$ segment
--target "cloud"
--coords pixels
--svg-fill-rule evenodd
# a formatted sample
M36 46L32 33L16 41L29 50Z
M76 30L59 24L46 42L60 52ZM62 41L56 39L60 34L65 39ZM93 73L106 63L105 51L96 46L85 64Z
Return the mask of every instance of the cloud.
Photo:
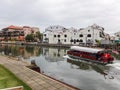
M44 32L44 28L48 27L50 25L61 25L67 27L83 28L93 24L94 23L104 27L105 28L105 32L112 33L119 31L120 25L119 27L120 19L119 20L120 12L120 1L118 0L1 0L0 7L1 5L0 10L1 13L0 18L0 27L2 28L11 25L11 24L16 25L23 25L36 26L40 27Z

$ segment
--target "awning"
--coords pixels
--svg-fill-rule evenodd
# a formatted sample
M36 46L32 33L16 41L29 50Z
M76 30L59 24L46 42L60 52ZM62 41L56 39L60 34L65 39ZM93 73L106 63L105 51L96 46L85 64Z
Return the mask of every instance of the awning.
M115 40L115 42L120 42L120 40Z

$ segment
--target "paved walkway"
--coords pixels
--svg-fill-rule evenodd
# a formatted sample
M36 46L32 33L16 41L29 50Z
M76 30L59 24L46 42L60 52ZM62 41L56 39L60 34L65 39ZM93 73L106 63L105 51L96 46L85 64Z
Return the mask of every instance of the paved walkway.
M27 65L28 67L29 63L21 61L14 60L10 58L4 56L0 56L0 64L4 65L4 66L10 70L12 72L19 78L27 84L33 89L31 90L77 90L64 84L54 80L41 74L34 71L26 67Z

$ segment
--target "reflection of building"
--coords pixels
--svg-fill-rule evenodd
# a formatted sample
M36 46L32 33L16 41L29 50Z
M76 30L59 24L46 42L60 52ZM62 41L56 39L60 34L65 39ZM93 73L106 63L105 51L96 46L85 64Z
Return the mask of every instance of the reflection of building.
M73 28L67 28L57 25L59 26L51 26L47 28L46 29L44 33L43 34L43 42L49 43L52 44L82 44L80 43L84 44L82 43L92 44L90 43L95 44L96 42L96 40L101 40L105 38L104 29L104 28L99 26L95 24L86 28L82 28L78 30Z
M53 48L43 48L43 53L45 56L46 60L50 61L51 62L61 61L64 55L66 54L67 50L63 49Z
M35 47L31 46L33 47L27 46L25 47L24 48L24 56L23 57L27 59L28 58L33 57L31 56L36 56L40 55L40 51L41 53L40 48L41 47Z
M39 56L41 52L41 48L40 47L36 47L24 46L8 45L3 44L3 46L1 43L0 48L0 53L7 55L15 56L19 56L24 58L27 59L33 56Z
M22 26L24 27L15 26L11 25L11 26L4 28L0 31L0 40L4 40L2 41L7 40L16 40L21 41L25 40L25 36L29 34L36 34L36 32L39 32L39 28L34 27Z

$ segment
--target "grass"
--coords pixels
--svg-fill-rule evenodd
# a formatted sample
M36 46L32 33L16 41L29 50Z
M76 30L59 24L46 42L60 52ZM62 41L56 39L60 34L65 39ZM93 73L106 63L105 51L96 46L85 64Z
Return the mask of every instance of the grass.
M14 87L19 86L23 86L24 88L24 90L33 90L28 86L22 81L16 77L16 76L3 66L1 64L0 67L0 89Z

